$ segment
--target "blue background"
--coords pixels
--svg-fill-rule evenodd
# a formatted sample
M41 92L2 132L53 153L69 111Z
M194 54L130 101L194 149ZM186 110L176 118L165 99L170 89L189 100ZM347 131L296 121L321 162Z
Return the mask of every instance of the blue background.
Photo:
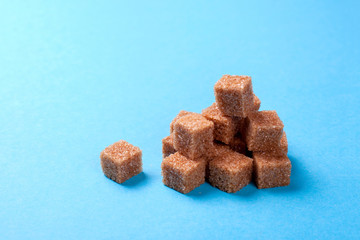
M237 239L241 238L270 239L300 239L309 238L324 239L360 239L360 166L359 162L360 144L359 110L360 106L360 6L358 1L253 1L249 3L214 1L162 1L1 1L0 6L0 160L0 239ZM205 184L185 196L164 186L161 181L160 166L162 160L161 139L169 134L169 122L181 109L199 112L214 102L213 85L224 74L252 75L255 92L262 101L262 109L275 109L285 124L293 170L290 187L259 190L252 184L235 194L227 194ZM109 180L102 174L98 156L105 147L120 139L125 139L143 150L144 173L120 185Z

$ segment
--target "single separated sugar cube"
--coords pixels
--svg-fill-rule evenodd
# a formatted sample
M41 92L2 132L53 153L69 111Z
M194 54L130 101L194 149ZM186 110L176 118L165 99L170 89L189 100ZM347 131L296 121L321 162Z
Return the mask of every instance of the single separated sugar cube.
M101 162L101 166L104 173L107 177L118 183L122 183L134 176L142 172L142 151L137 147L132 145L124 140L121 140L107 147L101 152L100 156Z

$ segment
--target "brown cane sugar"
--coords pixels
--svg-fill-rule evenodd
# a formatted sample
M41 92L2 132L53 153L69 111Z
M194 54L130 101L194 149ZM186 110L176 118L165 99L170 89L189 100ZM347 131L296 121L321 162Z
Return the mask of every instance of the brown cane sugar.
M284 154L287 155L288 151L288 144L287 137L285 132L284 130L280 141L280 148L279 146L280 151L278 151Z
M259 98L254 94L254 109L252 110L257 111L260 109L261 102Z
M237 152L245 155L247 151L246 145L242 138L240 134L237 134L231 141L229 144L230 148L235 151Z
M214 158L222 154L226 154L226 152L230 151L230 147L227 145L221 142L216 141L213 143L212 154L210 155L213 159Z
M162 140L163 161L161 166L164 184L182 193L187 193L203 183L205 178L211 185L223 191L230 193L238 191L249 183L253 179L259 189L290 185L291 163L287 156L288 148L287 136L283 130L284 125L275 111L259 111L261 103L260 99L253 93L252 80L250 76L238 76L224 75L214 86L215 97L216 101L210 106L202 110L202 114L181 110L170 124L170 135Z
M218 108L216 103L214 103L209 107L207 108L202 111L202 115L207 119L213 122L214 124L214 139L222 142L228 145L233 138L236 132L239 122L237 118L234 118L223 115L219 109Z
M279 155L277 156L287 155L288 151L288 144L286 134L284 131L280 140L280 142L278 146L273 148L272 150L268 151L265 152L272 155Z
M251 78L250 76L237 76L225 75L215 84L214 89L216 101L219 109L223 114L229 116L246 117L250 111L251 113L254 109L254 97Z
M268 151L272 151L279 146L281 137L282 137L284 124L282 122L275 111L260 111L258 112L252 112L246 119L244 126L243 134L247 147L251 151L262 151L266 152Z
M252 175L253 167L253 159L249 158L244 155L231 150L229 150L219 155L213 160L209 162L208 169L208 175L207 179L211 185L218 188L223 191L230 193L236 192L250 183Z
M177 191L185 194L191 191L205 182L205 168L206 162L202 159L192 160L184 156L177 152L163 159L161 166L162 169L163 183L167 186Z
M178 119L191 113L192 113L194 112L184 111L186 110L181 110L178 114L172 121L170 124L170 133L172 133L173 132L175 123Z
M192 113L187 115L180 118L175 122L174 129L174 148L183 155L191 159L195 159L203 156L209 153L213 145L213 141L214 123L208 120L201 115L196 113Z
M254 166L254 178L256 186L260 189L265 188L270 188L282 186L286 186L290 184L291 167L291 163L289 159L286 155L279 156L266 153L253 152Z
M138 148L123 140L121 140L107 147L101 152L100 156L102 169L105 175L106 176L116 182L121 183L142 172L142 151Z
M164 158L176 152L175 147L174 149L173 138L173 134L170 134L170 135L162 139L162 148L163 158Z
M214 141L213 146L213 147L209 153L205 158L206 162L206 175L205 177L207 181L209 177L209 162L215 159L219 156L221 155L225 155L229 150L230 152L230 147L227 145L223 143L218 141Z

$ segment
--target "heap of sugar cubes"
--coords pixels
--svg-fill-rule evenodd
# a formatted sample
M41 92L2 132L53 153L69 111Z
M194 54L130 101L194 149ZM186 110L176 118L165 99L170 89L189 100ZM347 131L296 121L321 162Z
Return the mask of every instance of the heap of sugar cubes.
M291 163L287 155L288 145L283 123L275 111L259 111L261 101L253 92L251 76L237 76L225 75L215 84L214 89L216 102L202 111L202 114L184 111L180 111L170 124L170 135L162 140L163 161L161 165L164 184L169 187L184 194L189 192L207 181L213 186L225 192L232 193L239 191L253 180L259 189L290 185Z

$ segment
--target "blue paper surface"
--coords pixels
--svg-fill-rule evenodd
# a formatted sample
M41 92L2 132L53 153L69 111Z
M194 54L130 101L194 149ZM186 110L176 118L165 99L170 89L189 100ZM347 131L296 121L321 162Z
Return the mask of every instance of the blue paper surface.
M359 114L360 102L360 1L180 1L1 1L0 6L0 210L0 239L360 239L360 233L360 140ZM255 94L262 100L261 109L276 110L284 122L289 144L289 156L293 165L291 183L288 187L258 190L252 183L235 194L226 194L206 183L186 196L162 185L160 169L162 159L161 139L169 134L169 123L180 110L199 112L214 102L213 85L224 74L252 75ZM144 173L120 185L104 177L100 167L99 153L107 146L122 138L143 149Z

